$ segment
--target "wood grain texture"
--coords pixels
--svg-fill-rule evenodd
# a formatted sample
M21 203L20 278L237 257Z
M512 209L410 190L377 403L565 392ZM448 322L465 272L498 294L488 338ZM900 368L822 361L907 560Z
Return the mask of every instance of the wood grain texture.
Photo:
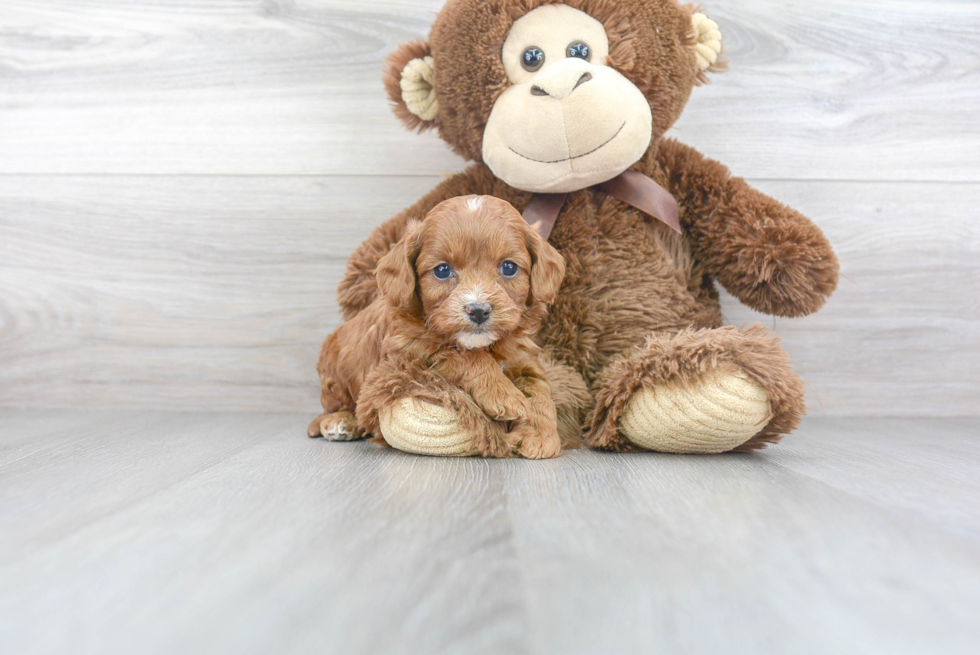
M314 412L317 406L313 366L320 341L338 323L334 292L348 253L377 225L463 165L435 136L406 134L390 114L379 80L382 57L399 43L424 35L442 0L148 1L7 0L0 9L0 399L0 406L130 407ZM768 192L813 216L839 250L844 271L841 288L821 314L797 322L759 317L725 296L724 311L733 324L759 319L780 334L810 388L810 413L837 415L976 415L980 406L980 278L976 213L980 103L980 5L971 2L718 0L705 9L722 24L732 70L697 90L674 135L718 158Z
M649 454L619 455L581 450L547 462L424 458L365 443L329 443L303 437L306 415L0 411L0 640L5 652L142 653L590 653L605 652L772 653L972 653L980 633L980 505L974 466L980 454L979 419L821 419L811 421L783 446L755 454L694 457Z
M382 58L399 43L423 37L443 0L262 0L92 1L81 6L73 0L6 0L0 10L0 139L0 173L293 174L441 174L463 166L434 135L418 136L405 133L388 111L380 80ZM730 165L738 174L755 178L980 181L978 113L980 106L980 4L962 1L800 0L720 0L706 3L706 11L721 24L731 69L696 91L675 135Z
M338 323L335 294L349 252L378 224L435 184L436 179L186 177L0 178L0 245L5 255L0 264L0 377L0 404L89 406L111 404L208 409L317 410L315 364L319 343Z
M435 136L406 134L389 111L379 79L382 60L397 44L423 36L443 0L5 0L0 7L0 406L34 407L27 411L0 410L0 651L47 653L598 653L972 653L980 636L979 419L840 419L824 415L976 416L980 402L980 162L980 5L970 1L714 0L704 9L721 24L732 69L696 91L674 134L816 219L842 258L842 286L823 311L802 321L759 317L725 296L724 311L733 324L759 319L781 336L810 388L811 418L778 448L743 456L607 455L584 450L547 462L430 459L363 444L331 444L301 436L317 407L316 350L338 319L334 292L347 256L371 229L464 165Z
M133 407L317 412L318 386L314 368L319 344L339 322L335 293L348 254L378 224L435 185L438 178L138 177L0 177L0 404L11 406ZM811 413L837 415L975 415L980 382L980 229L972 210L977 185L810 182L763 182L761 188L812 216L827 232L842 259L842 287L820 313L806 319L786 320L757 315L727 296L723 309L733 325L758 320L781 336L809 387ZM943 229L935 229L931 216L942 216Z
M759 188L811 216L828 236L842 262L839 288L819 313L800 320L779 319L755 313L728 296L722 301L726 320L735 325L758 320L780 336L808 387L808 406L811 414L920 416L943 415L976 415L980 410L980 224L977 220L976 200L980 195L977 185L943 184L909 184L807 183L759 181Z

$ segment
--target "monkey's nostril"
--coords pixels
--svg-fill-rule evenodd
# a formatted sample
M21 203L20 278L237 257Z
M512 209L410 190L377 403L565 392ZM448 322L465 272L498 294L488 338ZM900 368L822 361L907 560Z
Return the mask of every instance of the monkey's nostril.
M585 72L580 77L572 88L566 92L560 91L554 97L562 99L568 96L576 89L583 84L593 79L593 75L589 72ZM553 95L542 87L537 85L532 85L530 91L531 95L544 97Z
M477 325L481 325L489 319L492 312L492 306L487 303L470 303L465 306L465 310L468 316L469 320Z
M583 84L593 79L593 75L589 72L585 72L579 79L573 89L577 88Z

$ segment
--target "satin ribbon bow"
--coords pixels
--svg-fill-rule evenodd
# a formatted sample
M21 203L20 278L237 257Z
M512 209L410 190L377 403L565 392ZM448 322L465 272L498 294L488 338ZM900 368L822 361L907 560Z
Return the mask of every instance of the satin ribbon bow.
M677 202L669 192L648 176L636 171L629 170L612 179L596 186L602 191L626 203L661 221L680 234L681 229ZM549 236L568 194L541 194L535 193L531 198L523 213L524 219L531 225L535 226L546 240Z

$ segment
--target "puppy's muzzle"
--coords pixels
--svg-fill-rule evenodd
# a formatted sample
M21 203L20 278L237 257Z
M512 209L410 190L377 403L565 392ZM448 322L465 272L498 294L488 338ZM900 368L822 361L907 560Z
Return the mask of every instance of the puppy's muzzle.
M475 303L468 303L465 307L465 311L470 322L471 322L478 326L486 323L489 319L492 312L492 306L488 303Z

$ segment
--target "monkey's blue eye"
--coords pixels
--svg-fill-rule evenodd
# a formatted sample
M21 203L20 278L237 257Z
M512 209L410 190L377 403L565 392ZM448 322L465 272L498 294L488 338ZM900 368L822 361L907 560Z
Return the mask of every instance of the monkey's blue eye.
M589 47L586 43L579 41L570 44L567 49L567 57L573 57L580 58L587 61L590 59L591 52Z
M450 265L446 264L440 264L433 269L433 274L437 279L441 280L445 280L449 278L452 274L452 269Z
M531 46L524 51L521 58L521 64L524 69L531 72L537 71L543 65L545 58L544 52L539 48L535 46Z
M510 261L504 261L500 266L500 272L503 277L508 278L512 278L516 276L519 271L519 267L514 262Z

